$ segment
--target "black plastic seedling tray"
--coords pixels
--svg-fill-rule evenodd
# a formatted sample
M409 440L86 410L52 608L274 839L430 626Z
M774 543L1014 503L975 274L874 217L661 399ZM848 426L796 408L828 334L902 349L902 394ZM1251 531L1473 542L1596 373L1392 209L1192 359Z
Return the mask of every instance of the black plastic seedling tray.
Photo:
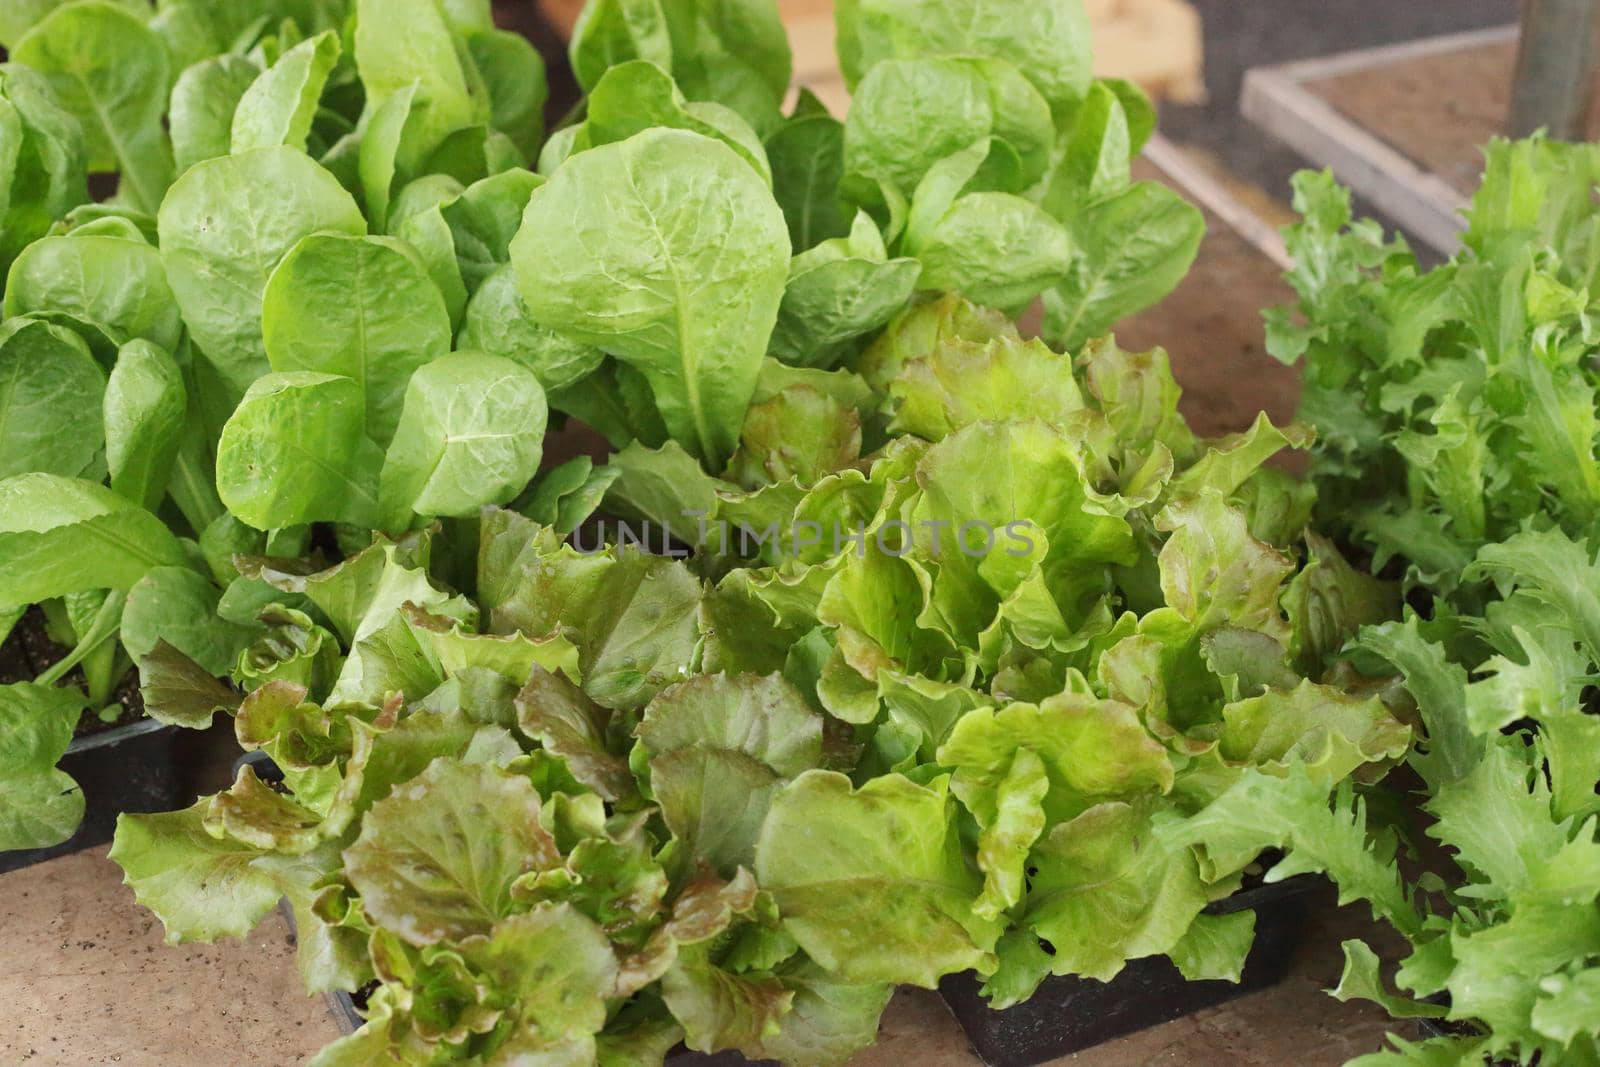
M113 836L118 815L124 812L146 813L168 811L183 805L183 786L176 757L178 729L147 719L74 740L59 765L84 790L86 808L84 820L76 833L64 843L47 848L0 853L0 874L109 842Z
M982 980L973 971L947 976L938 990L981 1059L991 1067L1030 1067L1144 1028L1172 1020L1270 986L1283 980L1300 941L1308 896L1320 883L1313 876L1298 876L1283 882L1246 889L1207 907L1207 914L1226 914L1252 908L1256 913L1255 938L1239 984L1222 981L1186 981L1166 956L1132 960L1110 983L1070 976L1047 978L1028 1002L1003 1010L992 1010L980 994Z

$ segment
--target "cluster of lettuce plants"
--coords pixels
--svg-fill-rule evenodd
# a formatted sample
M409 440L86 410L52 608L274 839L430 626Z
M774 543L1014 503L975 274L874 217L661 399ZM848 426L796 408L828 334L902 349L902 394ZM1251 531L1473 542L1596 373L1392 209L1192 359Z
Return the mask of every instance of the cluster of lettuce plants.
M1350 941L1341 995L1374 999L1397 1017L1442 1019L1445 1035L1362 1059L1362 1064L1587 1063L1600 1061L1600 729L1594 686L1600 675L1600 409L1594 298L1600 234L1600 147L1533 140L1491 143L1460 254L1430 270L1371 222L1352 223L1348 194L1326 174L1302 174L1295 185L1303 221L1289 230L1300 307L1269 313L1268 336L1281 359L1305 359L1303 416L1320 430L1314 464L1324 528L1371 555L1372 567L1402 575L1413 605L1404 619L1363 630L1354 647L1370 669L1401 673L1427 736L1409 761L1420 781L1425 834L1437 844L1420 878L1400 880L1385 861L1395 842L1335 874L1346 894L1365 897L1411 945L1394 978L1404 996L1384 987L1372 948ZM1287 843L1322 835L1359 813L1307 804L1274 835ZM1249 805L1289 811L1283 783L1258 779Z
M1129 960L1164 953L1191 979L1239 977L1255 916L1204 912L1285 850L1273 873L1389 871L1352 798L1409 752L1413 703L1357 633L1399 616L1401 587L1355 569L1309 527L1314 494L1266 461L1313 435L1266 421L1217 441L1190 432L1163 352L1126 353L1103 333L1177 284L1204 230L1199 212L1164 187L1129 176L1154 114L1131 85L1093 79L1079 0L840 0L840 55L855 101L841 120L806 93L786 109L790 52L771 1L594 0L571 45L585 106L546 138L539 58L475 0L72 1L21 4L0 21L13 62L0 70L7 279L0 361L0 604L42 607L77 648L53 676L0 689L0 847L46 844L70 834L83 801L54 765L78 721L136 663L147 713L193 728L230 716L241 746L271 758L185 811L122 818L112 856L176 942L243 935L283 899L294 909L307 988L365 994L366 1026L319 1057L328 1064L655 1064L677 1045L808 1065L840 1062L871 1040L892 990L975 969L997 1006L1024 1001L1050 973L1109 979ZM540 470L548 420L578 419L609 439L615 453ZM1290 793L1280 810L1239 823L1241 798L1265 787ZM1039 299L1044 339L1024 340L1010 320ZM116 196L89 204L86 174L118 173ZM602 515L629 524L656 553L603 534Z

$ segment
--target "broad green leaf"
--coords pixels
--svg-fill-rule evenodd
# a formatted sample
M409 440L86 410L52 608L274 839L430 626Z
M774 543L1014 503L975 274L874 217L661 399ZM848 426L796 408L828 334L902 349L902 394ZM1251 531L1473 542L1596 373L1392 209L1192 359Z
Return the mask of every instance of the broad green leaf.
M226 53L201 60L182 71L173 88L168 119L177 171L180 175L196 163L229 154L232 147L232 128L239 103L261 74L261 68L249 57Z
M849 175L893 183L909 198L935 163L979 141L992 138L989 157L976 180L983 187L1017 193L1033 185L1044 173L1055 137L1048 103L1010 63L973 58L926 58L910 60L891 59L875 64L857 87L845 126L844 163Z
M59 845L72 837L82 821L85 809L85 798L77 783L68 775L52 767L39 774L0 777L0 852L18 849L37 849Z
M105 332L114 345L142 338L173 352L181 340L183 325L157 249L141 240L75 234L71 236L45 238L33 244L14 262L7 280L4 305L6 318L31 314L66 322L87 324Z
M105 0L81 0L61 6L31 28L12 48L12 58L43 74L66 106L82 122L90 169L120 171L122 191L134 205L149 212L157 209L174 177L172 153L163 122L172 78L166 45L130 7Z
M810 770L788 785L775 798L757 849L757 880L776 898L786 928L814 960L846 981L909 984L932 989L942 975L971 967L986 968L1001 927L973 912L982 882L964 856L943 779L923 787L895 774L875 779L855 791L843 774Z
M531 194L545 181L540 176L521 170L509 170L470 184L456 198L440 204L440 213L450 229L464 283L475 294L487 278L510 264L510 244L520 226Z
M1158 302L1178 285L1195 259L1206 227L1200 211L1166 187L1153 182L1140 182L1110 197L1085 206L1073 215L1069 228L1073 256L1059 283L1045 293L1044 337L1058 347L1077 349L1089 338L1106 333L1123 318Z
M341 375L357 382L365 397L367 435L382 446L394 438L408 384L417 368L451 351L451 324L442 294L407 244L392 238L314 234L298 242L272 272L263 292L262 325L264 349L274 371Z
M1135 150L1129 120L1121 98L1112 85L1096 81L1076 115L1059 162L1050 178L1042 204L1053 216L1065 221L1091 202L1121 192L1130 182L1129 170Z
M1021 308L1068 273L1074 246L1066 231L1040 209L1022 197L998 192L977 192L962 197L909 248L923 266L918 285L923 290L960 292L979 303L1004 309Z
M539 470L546 417L545 394L536 376L517 362L479 353L456 352L424 365L410 379L400 420L382 470L381 497L388 515L406 509L418 515L470 517L486 505L506 504L519 495Z
M830 368L849 355L852 343L879 328L905 307L917 284L922 266L911 258L888 259L875 223L860 213L849 241L828 241L794 258L769 350L773 357L796 366Z
M784 213L796 255L826 240L847 235L851 227L851 215L838 189L844 174L844 125L827 114L806 113L793 116L767 137L764 147L771 170L774 196Z
M575 156L532 196L522 229L511 247L521 293L536 321L607 350L648 378L662 416L675 439L715 468L731 453L781 299L790 253L783 215L761 181L735 152L714 140L683 131L655 130ZM735 220L730 227L710 227L712 218Z
M474 349L519 362L533 372L547 391L562 389L575 384L595 371L605 358L601 349L573 340L535 322L518 292L515 270L508 264L490 273L480 284L468 303L458 339L459 349Z
M359 839L345 851L345 873L372 918L411 944L422 946L487 933L514 911L511 886L520 875L561 865L554 843L539 823L540 801L529 780L496 769L441 759L386 799L376 803L363 821Z
M153 567L188 565L188 553L160 519L109 489L89 482L45 474L26 474L0 481L0 603L29 604L80 591L98 589L128 590Z
M88 200L86 151L81 124L59 99L43 76L19 64L0 65L0 178L0 264L7 264L31 242L44 235L55 221Z
M722 141L748 162L770 184L771 169L759 138L743 119L719 105L688 102L666 71L647 61L633 61L609 68L588 97L585 122L573 146L575 152L619 142L651 128L677 128Z
M1029 862L1039 871L1031 880L1024 922L1057 949L1051 965L1056 974L1074 974L1107 981L1120 972L1126 960L1171 951L1182 939L1209 900L1191 851L1163 831L1171 827L1175 816L1162 814L1153 818L1146 804L1106 803L1089 808L1071 820L1055 824L1035 848Z
M266 375L252 385L224 428L218 444L216 485L223 501L238 519L260 530L272 530L317 521L338 521L374 528L379 519L378 480L383 455L365 435L366 415L362 387L353 379L308 371Z
M150 510L157 508L171 480L188 411L188 400L181 369L167 351L147 340L133 340L121 348L107 384L104 400L106 455L112 489Z
M738 112L761 134L769 133L780 119L778 107L791 82L792 56L787 35L777 5L765 0L742 0L708 5L685 0L662 0L673 51L672 74L691 100L718 102Z
M1241 981L1247 958L1253 943L1256 914L1248 909L1216 915L1205 913L1195 917L1188 931L1169 951L1169 955L1187 981L1225 980L1237 983Z
M90 472L106 442L101 406L106 390L106 375L81 339L68 329L40 321L10 322L0 333L0 477L36 472L72 477Z
M50 847L66 840L75 832L84 813L84 796L74 781L55 766L68 749L86 702L76 689L22 683L0 686L0 852Z
M544 134L544 110L549 93L544 59L533 43L521 34L497 30L468 34L466 42L469 51L484 80L491 103L490 125L508 136L526 161L533 162Z
M220 591L204 576L187 568L153 568L130 590L123 608L120 637L130 656L140 664L165 642L213 675L224 675L234 665L243 649L259 632L253 628L236 625L218 617L216 612Z
M267 283L283 256L303 238L320 230L360 236L367 226L353 200L334 177L302 153L282 145L197 163L175 183L159 211L160 243L168 279L193 340L235 397L240 397L269 367L262 337L262 299Z
M659 0L597 0L585 6L574 28L569 53L573 70L581 87L591 91L611 67L637 59L647 60L664 69L672 69L673 45L667 29L666 18Z
M260 850L237 842L214 838L202 825L207 802L203 800L188 809L162 814L121 814L110 856L124 871L124 883L132 888L136 900L162 920L168 944L214 941L222 937L243 937L276 906L284 891L257 861L264 855Z
M418 112L399 148L400 170L414 174L452 132L484 123L489 117L489 101L472 84L477 72L463 52L435 0L355 0L354 58L371 109L382 108L390 98L416 85Z
M338 34L329 31L307 39L287 51L266 71L260 75L238 101L231 123L231 152L238 153L257 148L286 145L303 151L324 88L341 52Z

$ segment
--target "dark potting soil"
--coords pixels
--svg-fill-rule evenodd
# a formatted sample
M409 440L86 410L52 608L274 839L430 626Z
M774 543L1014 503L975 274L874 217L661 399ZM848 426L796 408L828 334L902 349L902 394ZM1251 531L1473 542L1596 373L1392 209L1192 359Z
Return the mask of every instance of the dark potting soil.
M0 647L0 685L31 681L65 657L70 650L54 642L49 636L43 611L36 606L30 608ZM139 689L137 671L129 670L119 682L108 703L121 704L121 712L115 720L104 721L91 709L79 719L75 736L88 738L144 719L143 701ZM84 681L81 669L75 668L66 675L65 682L83 689Z

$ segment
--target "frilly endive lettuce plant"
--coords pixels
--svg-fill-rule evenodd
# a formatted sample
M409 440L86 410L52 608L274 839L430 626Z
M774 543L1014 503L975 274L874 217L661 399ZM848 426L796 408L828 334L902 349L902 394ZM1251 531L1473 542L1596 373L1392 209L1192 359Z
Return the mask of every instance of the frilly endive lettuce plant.
M1206 903L1233 892L1258 854L1208 830L1212 804L1258 774L1291 782L1326 807L1338 783L1375 776L1406 751L1411 731L1386 708L1384 680L1364 679L1333 654L1361 624L1390 617L1394 591L1355 572L1304 527L1309 495L1262 461L1306 435L1266 424L1215 442L1191 435L1163 356L1095 344L1074 364L991 313L949 297L907 311L861 359L873 378L840 400L839 371L779 384L747 411L727 480L709 478L678 443L618 455L607 506L705 532L689 559L567 544L556 528L505 508L483 514L475 572L449 567L435 530L379 542L329 571L241 556L237 565L280 598L263 612L277 626L247 651L226 686L166 647L146 693L197 710L229 709L242 745L268 753L284 777L276 789L247 767L229 790L178 814L124 817L113 856L176 941L243 934L285 896L299 918L302 966L311 989L370 989L367 1027L324 1052L319 1063L657 1062L676 1043L806 1064L839 1062L870 1041L892 988L975 967L999 1004L1020 1001L1049 972L1111 977L1128 958L1169 953L1190 977L1238 977L1254 915L1202 916ZM522 507L577 522L598 499L558 469ZM808 522L857 534L846 548L814 542ZM779 533L741 556L741 540L759 524ZM1014 539L979 552L980 528Z
M1315 466L1329 526L1403 568L1422 614L1362 631L1356 647L1374 669L1399 671L1418 707L1427 737L1411 761L1425 788L1426 833L1443 845L1451 862L1406 889L1379 865L1335 875L1347 894L1367 897L1412 946L1393 979L1409 997L1386 990L1372 949L1350 941L1340 995L1373 998L1398 1017L1442 1016L1460 1033L1363 1059L1367 1064L1512 1062L1587 1063L1600 1058L1598 935L1600 731L1593 686L1600 673L1600 566L1596 565L1599 470L1594 296L1600 149L1535 140L1491 143L1461 253L1430 271L1368 221L1351 225L1348 195L1325 175L1300 175L1296 192L1305 220L1289 231L1303 319L1281 310L1268 319L1281 356L1305 358L1308 389L1302 412L1322 430ZM1319 809L1290 836L1295 843L1362 816L1346 802L1335 814ZM1273 795L1284 786L1262 781L1251 806L1288 807Z

